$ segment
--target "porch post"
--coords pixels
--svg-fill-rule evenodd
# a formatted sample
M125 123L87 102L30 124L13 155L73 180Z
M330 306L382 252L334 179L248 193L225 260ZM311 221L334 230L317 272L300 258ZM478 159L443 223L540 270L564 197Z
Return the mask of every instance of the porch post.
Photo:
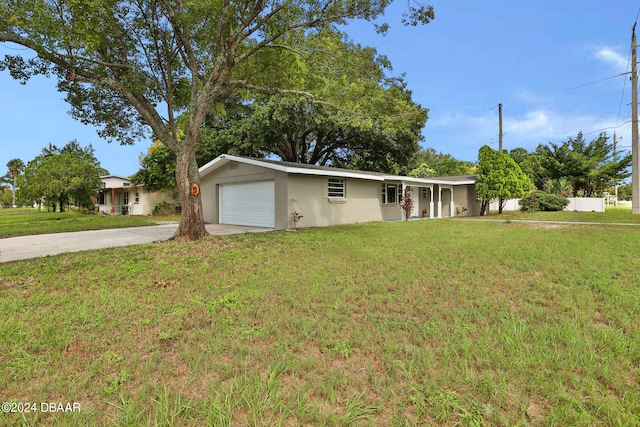
M439 191L438 202L438 211L437 216L438 218L442 218L442 187L440 184L438 187Z
M451 186L450 189L451 200L450 201L450 217L454 217L455 212L454 205L454 186Z
M404 197L405 185L403 181L401 184L401 193L399 198L398 199L402 198L403 202L404 201ZM401 214L401 218L399 219L403 220L407 219L403 208L400 209Z
M428 187L429 189L430 202L429 203L429 215L430 219L433 219L434 217L434 203L433 199L434 195L433 189L433 185L432 185Z
M111 191L111 214L114 215L115 213L115 188L112 188Z

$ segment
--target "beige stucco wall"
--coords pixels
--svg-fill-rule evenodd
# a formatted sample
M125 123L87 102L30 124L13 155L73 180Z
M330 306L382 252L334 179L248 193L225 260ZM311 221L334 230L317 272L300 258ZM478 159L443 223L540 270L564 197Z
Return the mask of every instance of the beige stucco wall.
M132 214L137 215L150 215L156 204L162 202L175 203L171 195L165 192L149 192L146 188L142 187L131 192L129 196L130 203L133 208ZM139 192L139 203L135 203L135 193Z
M289 177L288 190L289 228L294 226L291 213L295 211L304 216L296 223L296 227L312 227L401 219L401 210L396 204L386 205L381 204L381 182L350 178L345 178L345 189L346 197L342 199L328 198L328 176L289 175Z
M117 188L113 190L114 198L112 202L112 190L108 187L104 192L104 204L99 204L98 207L99 212L105 214L112 214L112 210L115 215L122 215L122 207L124 200L124 192L128 192L129 215L150 215L156 203L164 201L175 202L169 194L161 192L150 192L142 186L140 187ZM139 195L139 202L135 203L135 197L136 191Z
M219 224L219 193L218 185L223 184L273 180L275 187L275 229L284 229L289 227L287 203L287 173L261 167L232 161L201 178L200 184L202 197L204 220L207 223Z
M224 184L273 180L275 185L275 229L299 227L313 227L368 222L402 220L404 215L397 204L382 204L382 182L355 178L344 178L346 197L342 199L328 197L328 181L330 177L310 174L290 174L263 167L232 161L207 174L201 178L201 191L205 223L219 223L219 185ZM474 214L476 202L473 185L455 185L454 190L454 215L456 206L465 206L468 210L467 215ZM437 217L438 200L440 192L437 184L433 184L433 191L424 198L422 188L418 186L418 216L421 216L423 208L429 210L429 203L433 197L433 218ZM442 217L450 217L450 205L451 191L443 185L442 194ZM303 216L295 225L292 216L294 211Z
M479 215L481 203L478 201L477 196L475 185L473 184L469 185L459 186L461 189L464 188L464 193L465 199L460 198L460 204L464 203L467 210L465 214L467 216L475 216ZM457 204L457 197L456 199L455 199Z

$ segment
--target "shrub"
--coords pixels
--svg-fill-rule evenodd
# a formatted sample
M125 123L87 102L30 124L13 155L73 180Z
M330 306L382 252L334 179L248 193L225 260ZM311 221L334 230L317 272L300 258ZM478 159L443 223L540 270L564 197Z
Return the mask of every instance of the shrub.
M162 202L156 203L150 215L157 216L163 216L172 215L176 213L176 203L169 203L164 201Z
M538 211L562 211L569 203L568 199L560 195L551 194L538 190L534 190L519 201L522 206L521 210L533 212Z

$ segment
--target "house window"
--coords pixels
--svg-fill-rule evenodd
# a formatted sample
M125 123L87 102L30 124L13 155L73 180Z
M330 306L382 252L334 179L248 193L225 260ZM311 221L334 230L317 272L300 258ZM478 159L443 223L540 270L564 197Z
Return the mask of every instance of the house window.
M431 189L428 187L423 187L422 190L423 195L423 199L428 199L430 197Z
M382 204L393 204L400 203L402 200L401 192L402 192L402 184L382 184Z
M328 181L328 197L333 198L345 198L345 179L329 178Z
M139 203L140 199L139 192L135 192L135 196L134 203Z
M105 194L104 192L100 192L99 195L99 199L98 203L101 205L104 205L105 203Z
M123 203L124 205L128 205L129 201L129 192L123 192Z

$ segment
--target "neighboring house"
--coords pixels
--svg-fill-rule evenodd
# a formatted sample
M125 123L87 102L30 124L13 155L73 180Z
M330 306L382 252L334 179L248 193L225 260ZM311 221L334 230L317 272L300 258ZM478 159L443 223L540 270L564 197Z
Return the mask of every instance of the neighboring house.
M200 168L201 187L204 221L210 223L257 226L278 229L324 226L366 222L404 220L404 213L399 206L405 187L409 187L414 203L411 218L439 218L460 215L477 215L480 207L475 188L475 176L436 177L423 179L380 173L225 155L218 157ZM302 216L296 224L294 220L297 214Z
M151 192L147 191L144 185L136 185L132 184L129 178L116 175L101 176L103 187L97 191L96 202L99 213L103 214L118 215L149 215L157 203L171 200L166 194L159 192Z

